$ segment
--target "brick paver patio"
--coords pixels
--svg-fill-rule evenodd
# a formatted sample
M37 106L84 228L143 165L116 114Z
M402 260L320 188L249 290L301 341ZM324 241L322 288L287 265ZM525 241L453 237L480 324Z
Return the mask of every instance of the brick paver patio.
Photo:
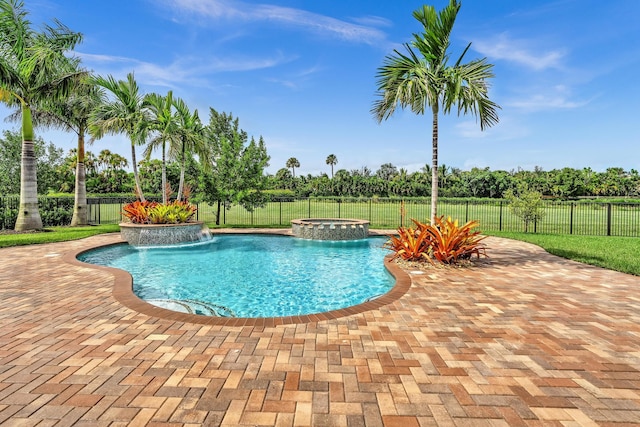
M640 278L559 259L532 245L503 239L489 238L490 262L474 268L411 273L412 286L402 298L376 309L331 320L299 324L239 326L205 325L158 318L132 310L113 297L114 276L107 271L65 263L64 255L82 248L118 241L118 235L104 235L78 241L0 250L0 426L43 426L273 426L607 426L640 425Z

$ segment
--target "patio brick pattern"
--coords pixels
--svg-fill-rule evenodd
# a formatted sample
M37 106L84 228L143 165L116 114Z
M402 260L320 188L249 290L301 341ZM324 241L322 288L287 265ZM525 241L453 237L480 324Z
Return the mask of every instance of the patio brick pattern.
M560 259L530 244L495 238L488 239L490 259L473 268L408 271L412 284L407 293L385 306L339 318L303 323L234 326L190 323L143 314L120 303L113 295L115 276L110 271L65 262L65 255L83 248L120 241L119 235L106 235L70 242L0 249L0 426L369 426L640 426L640 278Z

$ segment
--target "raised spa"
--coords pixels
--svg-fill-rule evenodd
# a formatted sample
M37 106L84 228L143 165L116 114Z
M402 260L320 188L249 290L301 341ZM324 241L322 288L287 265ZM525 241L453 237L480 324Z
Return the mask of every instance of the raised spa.
M206 240L210 240L211 234L207 226L202 222L187 222L189 223L171 224L143 224L123 223L119 224L120 228L121 237L130 244L136 246L157 246L196 242Z
M314 240L357 240L367 238L369 233L369 221L357 219L314 218L300 219L292 220L292 232L295 237Z

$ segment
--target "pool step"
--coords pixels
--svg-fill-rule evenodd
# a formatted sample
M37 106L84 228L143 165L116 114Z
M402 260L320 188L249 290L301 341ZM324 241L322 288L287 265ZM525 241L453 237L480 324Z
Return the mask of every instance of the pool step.
M157 299L150 299L145 301L159 307L169 310L184 313L220 317L237 317L235 313L230 309L221 305L206 303L201 301L195 300Z

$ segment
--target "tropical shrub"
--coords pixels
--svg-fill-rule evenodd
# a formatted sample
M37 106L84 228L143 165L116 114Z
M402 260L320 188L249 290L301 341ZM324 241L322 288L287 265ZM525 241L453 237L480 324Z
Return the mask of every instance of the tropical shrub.
M455 263L460 260L472 258L470 257L475 254L478 258L482 255L486 256L486 247L480 242L487 237L481 235L480 231L473 231L473 229L479 226L479 221L470 221L460 227L457 220L452 220L450 216L445 220L443 216L435 219L435 226L430 225L426 226L430 235L430 259L434 259L442 263L449 264Z
M384 244L385 247L395 252L394 258L399 257L408 261L416 261L428 259L430 243L430 236L423 224L414 220L414 223L418 226L418 230L411 227L398 227L398 236L389 236L390 240Z
M137 200L124 206L122 214L127 219L132 223L137 224L146 224L150 222L149 217L149 211L159 203L154 202Z
M385 243L385 247L395 252L394 258L401 258L408 261L420 261L425 260L447 264L453 264L459 261L468 259L475 254L478 258L482 255L486 257L486 247L480 242L487 237L482 236L480 232L474 229L479 226L478 221L470 221L459 227L458 220L446 219L442 216L436 218L434 225L424 224L412 218L415 227L398 227L398 236L390 236L390 240Z
M534 224L542 220L545 213L541 192L521 188L517 193L510 189L505 192L504 196L508 200L510 209L513 214L524 222L525 232L529 232L529 224L534 223Z
M193 217L197 210L196 206L188 202L178 200L164 204L146 201L145 202L137 201L128 204L123 207L123 214L130 222L138 224L172 224L189 222Z

